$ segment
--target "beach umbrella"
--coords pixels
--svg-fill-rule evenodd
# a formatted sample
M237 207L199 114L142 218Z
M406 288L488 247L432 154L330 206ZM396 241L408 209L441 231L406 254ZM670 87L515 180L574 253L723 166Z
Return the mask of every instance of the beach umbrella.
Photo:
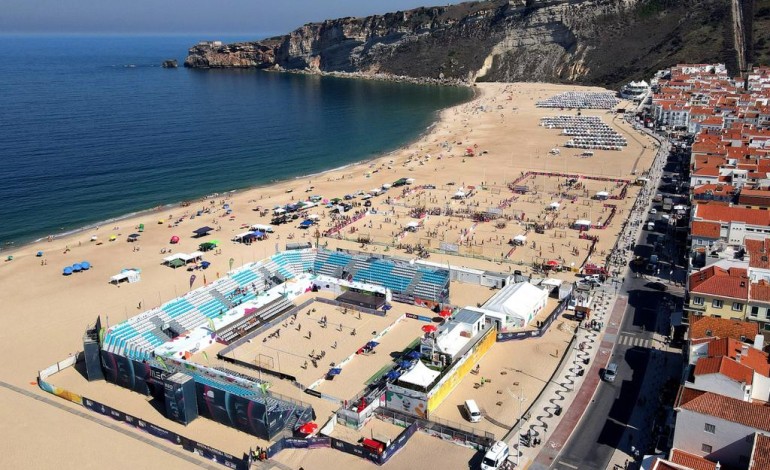
M451 311L449 310L442 310L439 314L441 317L446 318L450 317L451 315Z
M85 270L91 269L90 268L91 266L89 262L85 261L82 261L80 264L82 269Z
M552 266L554 267L559 265L559 262L555 260L550 260L546 263L548 266Z
M422 326L422 331L426 333L434 332L438 329L436 325L431 324L427 324L427 325Z
M300 433L305 434L311 434L315 432L318 428L318 425L314 422L310 421L302 425L298 430Z
M79 264L77 263L72 265L72 270L75 272L79 272L82 270L82 266Z
M68 266L63 269L63 275L67 276L72 274L73 272L73 271L72 267Z
M36 255L37 257L41 257L43 256L43 252L42 251L38 251Z
M175 235L171 237L170 242L171 244L175 244L179 242L180 238L177 236Z
M403 369L409 368L412 364L411 361L405 360L403 360L398 362L398 367L399 367Z
M201 264L202 269L207 269L210 265L211 263L207 261L202 261Z
M392 305L389 304L385 304L383 307L384 312L385 311L389 311L388 310L392 309Z
M117 236L113 234L114 235L110 235L109 240L110 241L115 241L117 238Z
M407 358L412 359L419 359L421 355L419 351L413 350L406 355Z
M370 341L365 345L370 348L374 348L379 345L379 343L375 341Z

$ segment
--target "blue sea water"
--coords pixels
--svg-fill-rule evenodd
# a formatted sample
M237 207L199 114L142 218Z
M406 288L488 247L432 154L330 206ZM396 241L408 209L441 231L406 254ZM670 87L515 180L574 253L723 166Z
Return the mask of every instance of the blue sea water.
M136 211L224 191L249 187L326 170L369 158L400 147L426 130L439 110L471 98L471 91L463 88L414 85L241 70L210 70L164 69L159 66L164 59L177 58L181 66L187 50L200 37L58 37L0 36L0 49L5 52L0 67L0 245L18 244L51 234L57 234Z

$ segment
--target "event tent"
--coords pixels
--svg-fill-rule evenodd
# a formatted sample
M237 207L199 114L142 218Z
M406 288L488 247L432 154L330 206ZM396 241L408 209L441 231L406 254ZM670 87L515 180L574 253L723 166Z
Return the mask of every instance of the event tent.
M548 291L537 287L527 282L522 282L507 285L500 290L481 307L484 310L501 313L506 316L506 326L515 326L519 327L524 326L530 322L546 305L548 296Z
M524 235L520 235L522 234L515 236L513 239L514 244L517 245L523 245L526 243L527 239L528 238Z
M127 282L132 283L140 281L141 278L139 273L137 270L129 269L124 269L118 274L111 277L109 282L114 284L118 284L121 282Z
M399 377L398 382L408 384L415 385L419 387L426 388L431 385L436 378L440 375L441 372L430 369L420 361L417 361L414 367Z

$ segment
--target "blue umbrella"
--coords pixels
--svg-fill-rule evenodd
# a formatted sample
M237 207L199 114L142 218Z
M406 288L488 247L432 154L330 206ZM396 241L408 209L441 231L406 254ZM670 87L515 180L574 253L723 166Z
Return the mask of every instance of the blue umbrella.
M63 269L63 275L68 276L66 275L70 275L74 272L73 271L72 267L68 266Z
M85 261L82 261L80 264L82 269L85 270L91 269L90 268L91 266L89 262Z
M388 310L392 309L392 305L389 304L385 304L383 307L384 312L385 311L389 311Z
M411 361L406 360L402 361L399 361L397 366L403 369L409 368L411 365L412 364Z
M370 341L365 345L370 348L375 348L379 343L375 341Z
M203 269L207 269L210 265L211 263L207 261L203 261L202 263L201 261L201 266Z
M82 270L82 266L79 264L77 263L72 265L72 270L75 272L79 272Z
M38 251L36 255L37 257L41 257L43 256L43 252L42 251Z
M414 350L412 351L406 355L407 358L412 359L419 359L421 355L419 351Z
M394 370L390 370L386 375L387 378L391 380L397 379L400 375L400 373Z

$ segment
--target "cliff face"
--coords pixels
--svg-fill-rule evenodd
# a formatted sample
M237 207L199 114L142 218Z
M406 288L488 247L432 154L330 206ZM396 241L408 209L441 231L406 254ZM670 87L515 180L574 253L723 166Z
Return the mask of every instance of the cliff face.
M463 81L552 81L615 85L626 80L650 75L655 70L680 62L726 62L734 71L735 64L730 15L730 0L492 0L447 6L417 9L362 18L344 18L305 25L286 35L256 42L230 44L200 43L190 49L184 66L200 68L233 67L270 68L319 72L358 72L364 74L379 73L417 78Z

